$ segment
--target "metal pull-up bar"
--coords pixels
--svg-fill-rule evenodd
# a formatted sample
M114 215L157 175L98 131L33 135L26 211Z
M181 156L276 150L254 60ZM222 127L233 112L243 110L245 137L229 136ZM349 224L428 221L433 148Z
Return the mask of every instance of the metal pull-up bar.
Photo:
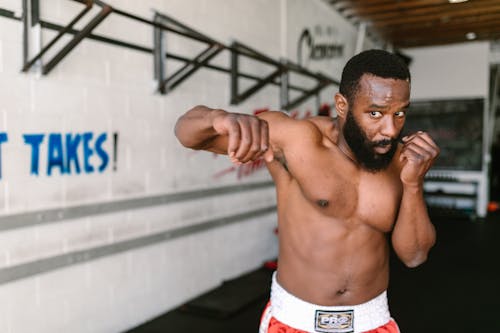
M314 73L305 68L286 60L275 60L239 42L234 42L229 46L217 41L210 37L164 14L156 13L153 20L149 20L113 7L100 0L67 0L82 3L86 7L74 17L69 24L63 26L40 19L39 12L39 0L23 0L24 46L24 59L22 71L26 72L42 59L45 54L66 34L71 34L75 36L68 42L42 67L42 74L47 75L85 38L96 40L153 54L155 66L155 78L158 82L158 91L163 94L168 94L202 67L223 72L230 74L231 104L238 104L248 99L267 85L280 86L280 101L282 109L289 110L296 107L314 95L318 97L321 90L331 84L338 85L338 81L320 73ZM112 13L139 22L152 26L154 30L154 44L152 48L100 35L93 33L94 29ZM193 57L187 57L174 54L167 49L164 37L166 33L171 33L205 44L206 48ZM57 35L32 58L28 60L28 31L30 20L32 25L40 24L41 27L58 31ZM239 72L239 61L241 57L250 59L274 68L264 77L247 73ZM290 84L290 72L315 80L315 84L312 88L299 86ZM231 60L229 69L215 65L209 62L224 50L231 52ZM80 30L74 29L75 24L88 14L95 4L101 7L100 12L94 17ZM165 74L168 59L185 63L182 67L169 75ZM251 79L257 82L241 93L238 82L239 78ZM0 8L0 15L5 17L16 18L13 12ZM290 102L289 98L290 90L297 91L301 94Z

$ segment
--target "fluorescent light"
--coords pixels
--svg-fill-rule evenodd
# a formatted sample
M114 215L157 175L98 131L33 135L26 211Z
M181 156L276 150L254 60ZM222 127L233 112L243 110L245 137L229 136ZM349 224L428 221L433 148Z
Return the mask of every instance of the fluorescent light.
M473 32L470 32L466 33L465 37L469 40L472 40L477 38L477 35Z
M462 3L467 1L469 0L448 0L450 4L451 3Z

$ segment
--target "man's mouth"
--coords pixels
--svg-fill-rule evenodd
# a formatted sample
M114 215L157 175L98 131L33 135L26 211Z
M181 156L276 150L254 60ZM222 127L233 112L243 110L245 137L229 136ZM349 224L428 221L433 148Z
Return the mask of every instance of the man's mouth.
M384 154L390 151L392 144L390 143L387 144L383 143L379 143L375 145L374 146L373 148L376 153L380 154Z

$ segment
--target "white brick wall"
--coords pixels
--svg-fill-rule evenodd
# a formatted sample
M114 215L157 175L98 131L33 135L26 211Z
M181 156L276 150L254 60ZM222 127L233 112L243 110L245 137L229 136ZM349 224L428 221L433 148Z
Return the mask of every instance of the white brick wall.
M273 215L263 218L249 221L222 229L213 230L159 244L73 266L0 286L0 329L4 332L119 332L136 325L218 284L221 276L228 277L236 275L260 264L260 260L246 260L252 257L257 258L276 250L272 232L275 223ZM218 258L218 265L213 266L212 255ZM262 237L268 247L262 246ZM203 276L203 279L195 279L196 276ZM155 262L151 265L151 258L155 258Z
M244 196L231 194L209 197L197 200L190 200L159 206L155 206L122 212L103 214L95 216L40 225L33 228L22 228L6 231L0 233L0 252L4 254L0 259L0 266L5 267L15 265L62 254L115 243L191 225L201 223L206 220L238 214L247 211L245 207L249 206L255 209L268 207L274 203L274 190L270 188L248 191Z
M86 39L67 55L48 76L42 76L34 68L28 74L20 73L22 65L22 22L0 17L0 132L7 132L9 141L2 145L2 177L0 181L0 216L67 208L220 186L269 181L268 173L263 169L240 179L236 170L218 178L214 175L232 166L226 158L207 153L187 150L179 144L173 134L176 119L195 104L203 104L248 113L260 108L279 109L279 88L270 85L238 106L230 106L230 75L202 68L168 95L158 95L153 77L153 56L149 54ZM42 332L116 332L125 330L172 308L230 278L257 267L277 254L277 241L273 231L276 225L275 214L268 214L245 221L36 275L0 285L0 331L9 333ZM223 195L29 226L0 232L0 270L52 257L101 247L223 217L267 207L275 203L274 189L270 187ZM319 0L308 1L300 0L286 1L289 17L283 33L280 11L283 3L278 1L177 0L159 1L111 0L110 5L151 20L154 8L226 44L235 39L277 59L282 55L283 45L289 45L288 56L294 61L296 33L308 24L313 25L319 17L329 22L333 18L345 32L348 44L353 45L354 28L328 11ZM47 135L40 147L39 176L30 175L31 147L23 142L23 134L78 133L93 132L95 141L97 134L108 133L103 147L109 155L109 166L101 173L60 174L57 167L51 177L46 174L48 157ZM112 14L93 32L106 36L152 48L152 28ZM41 1L41 19L60 24L68 23L84 7L69 0ZM203 46L168 34L169 50L189 57ZM244 70L255 75L267 75L271 68L251 62L243 63ZM20 17L21 0L0 0L0 8L16 11ZM118 133L117 170L113 172L112 135ZM212 62L229 69L229 53L225 51ZM338 68L327 64L316 68L338 78ZM76 27L80 28L100 10L97 5ZM67 36L44 59L44 63L71 38ZM43 30L42 39L45 44L55 35L55 31ZM170 60L167 65L168 74L179 67L179 63ZM314 99L298 109L315 108ZM100 163L95 153L90 160L95 168ZM78 150L80 166L83 170L82 146ZM241 80L242 89L251 83ZM285 41L280 37L288 34L290 39Z

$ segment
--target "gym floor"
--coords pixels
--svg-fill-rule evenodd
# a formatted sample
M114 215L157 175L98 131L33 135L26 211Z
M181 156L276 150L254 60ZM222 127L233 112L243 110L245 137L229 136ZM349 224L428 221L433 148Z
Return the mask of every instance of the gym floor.
M389 291L389 301L392 316L396 319L403 333L440 333L451 332L455 333L500 332L500 317L497 317L500 306L500 283L496 265L500 263L497 257L500 253L500 214L490 216L484 221L472 221L462 218L447 217L433 218L438 237L437 243L431 251L428 261L420 267L413 269L405 268L392 253L391 260L391 279ZM130 331L136 333L168 332L183 333L202 332L206 333L219 332L257 333L261 312L267 301L271 271L266 269L260 269L227 283L194 302L165 314ZM215 312L211 313L196 310L196 304L210 304L210 298L220 303L227 302L226 309L231 309L231 300L248 300L246 304L230 315L225 316ZM249 299L247 295L254 295L253 299Z

